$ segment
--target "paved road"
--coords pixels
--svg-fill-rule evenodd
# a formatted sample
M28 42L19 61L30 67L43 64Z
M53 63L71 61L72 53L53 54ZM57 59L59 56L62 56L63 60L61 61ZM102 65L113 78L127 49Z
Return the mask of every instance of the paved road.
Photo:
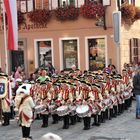
M107 121L99 127L93 127L89 130L82 130L83 128L83 123L78 123L74 126L69 126L71 127L67 130L63 130L62 127L62 122L59 122L61 123L55 125L51 124L51 119L50 119L48 128L40 128L41 122L40 120L35 121L32 126L31 135L33 136L34 140L38 140L39 138L40 137L48 132L52 132L57 134L61 136L63 139L64 140L139 140L140 138L140 120L136 120L135 117L135 100L133 103L133 106L123 114L109 121L110 120ZM6 127L0 126L0 140L20 140L21 136L21 128L17 126L17 123L13 120L12 122L11 120L11 125Z

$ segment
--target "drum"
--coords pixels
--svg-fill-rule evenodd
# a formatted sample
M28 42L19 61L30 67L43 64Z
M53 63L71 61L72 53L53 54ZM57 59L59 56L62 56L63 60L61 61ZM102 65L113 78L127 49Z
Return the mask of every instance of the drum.
M44 105L37 105L35 108L35 113L38 114L42 113L46 111L46 106Z
M105 106L108 106L109 102L109 99L104 99L103 103L104 103Z
M113 103L111 99L110 100L109 98L108 107L110 107Z
M93 105L92 114L96 115L98 112L96 107L94 106Z
M74 116L76 113L76 106L69 106L70 114L72 116Z
M123 92L124 99L128 99L130 96L129 92L125 91L126 92Z
M64 116L68 114L69 114L69 110L68 106L61 106L57 108L56 111L59 117L60 116Z
M82 118L87 116L89 112L89 106L87 105L81 105L76 108L76 112L79 117L83 117Z
M49 112L52 114L56 112L56 106L54 105L50 105L49 108Z

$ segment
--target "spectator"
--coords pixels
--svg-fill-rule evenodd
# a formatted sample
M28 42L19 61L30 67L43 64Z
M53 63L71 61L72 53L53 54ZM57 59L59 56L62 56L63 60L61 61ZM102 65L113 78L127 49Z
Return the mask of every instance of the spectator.
M133 88L134 86L133 93L135 94L136 98L136 119L140 119L140 66L137 70L137 74L135 74L135 76L133 78Z
M116 68L115 65L112 65L111 68L111 74L116 75L118 73Z
M20 66L19 65L16 71L14 77L15 75L14 79L15 77L15 80L19 78L22 79L21 76L22 78L21 73L22 70Z
M41 84L41 82L45 82L46 80L50 80L50 76L49 78L48 73L46 70L42 70L41 75L42 76L38 76L40 77L36 80L39 81Z
M31 73L29 78L28 81L31 82L35 81L36 79L36 75L33 73Z
M54 72L55 74L55 69L52 64L53 63L48 63L47 67L48 65L49 76L51 76Z
M0 73L3 73L1 66L0 68Z

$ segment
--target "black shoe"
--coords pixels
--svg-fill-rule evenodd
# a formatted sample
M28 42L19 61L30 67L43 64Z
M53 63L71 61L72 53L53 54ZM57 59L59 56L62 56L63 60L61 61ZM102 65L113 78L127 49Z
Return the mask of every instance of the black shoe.
M67 125L63 126L63 129L68 129L69 127L70 126Z
M40 117L36 117L35 120L40 120L41 118Z
M27 137L32 140L33 139L32 136Z
M120 113L119 111L117 114L118 116L122 114Z
M84 127L83 130L89 130L91 128L89 127Z
M93 123L92 126L100 126L100 123Z
M8 126L10 124L6 123L3 123L2 126Z
M105 123L105 120L102 120L101 123Z
M53 121L52 124L58 124L58 121Z
M43 125L40 127L44 128L49 126L46 124L41 124Z
M109 120L112 120L111 116L110 118L109 116Z

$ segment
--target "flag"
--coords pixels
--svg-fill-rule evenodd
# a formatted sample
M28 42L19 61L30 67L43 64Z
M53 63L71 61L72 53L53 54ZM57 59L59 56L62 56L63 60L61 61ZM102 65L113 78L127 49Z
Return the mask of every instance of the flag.
M4 2L4 4L7 16L8 28L8 49L11 50L17 50L18 48L18 31L17 16L17 5L16 0L3 0Z

